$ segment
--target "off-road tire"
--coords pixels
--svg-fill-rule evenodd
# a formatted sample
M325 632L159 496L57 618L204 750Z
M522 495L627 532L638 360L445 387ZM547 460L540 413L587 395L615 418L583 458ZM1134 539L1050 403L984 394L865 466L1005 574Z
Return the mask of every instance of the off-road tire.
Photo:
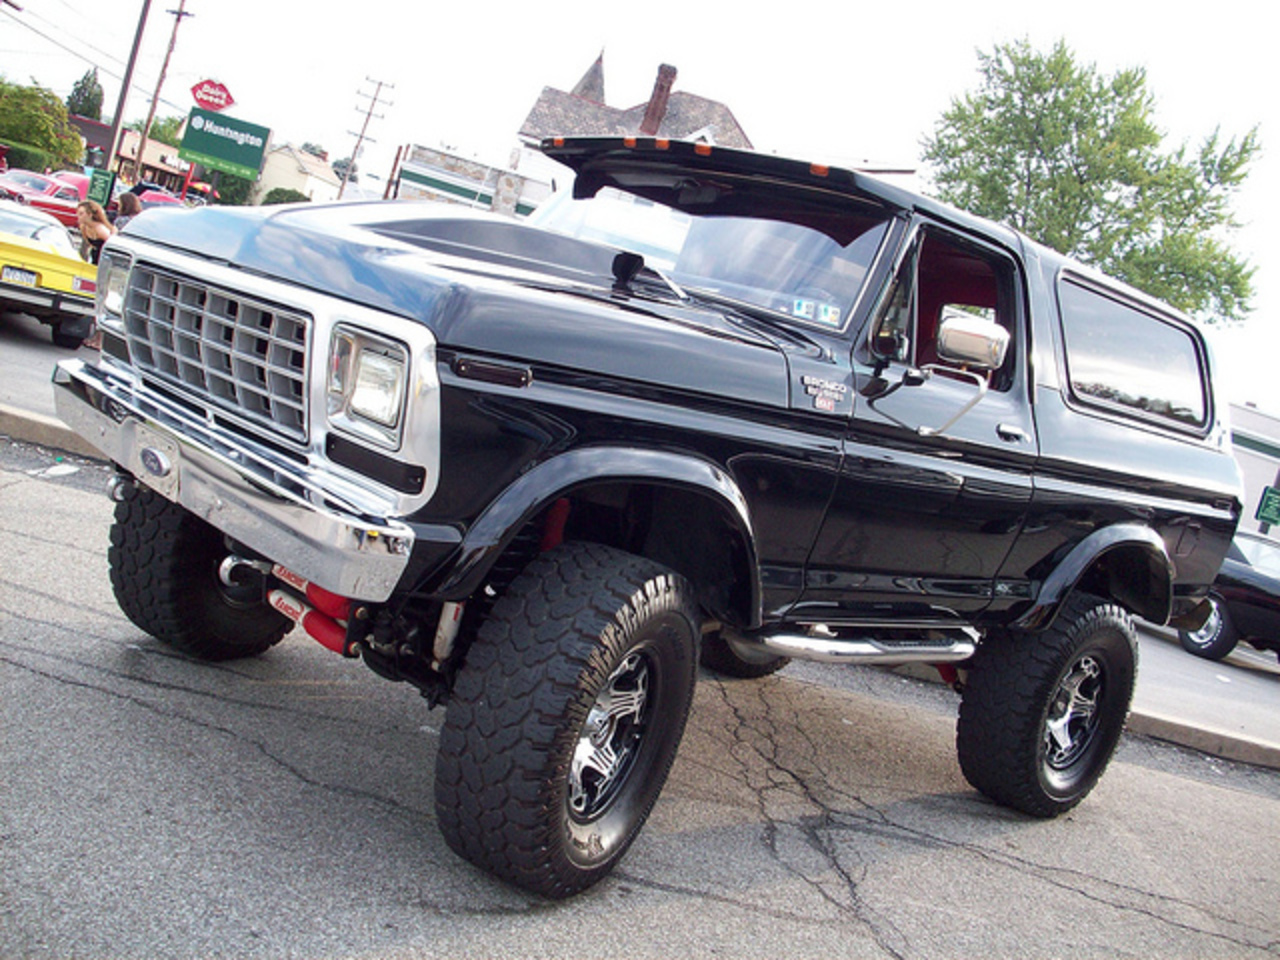
M696 677L699 621L691 587L686 581L656 563L605 546L571 541L540 555L512 582L480 629L461 670L448 707L436 763L436 813L441 832L453 851L499 878L549 898L564 898L595 884L612 869L638 834L666 780L685 726ZM578 761L599 759L601 747L617 760L612 777Z
M775 673L791 662L789 657L777 655L762 655L755 657L745 657L736 651L725 636L729 628L702 635L700 658L701 665L714 672L726 676L743 679L758 679Z
M226 587L218 577L218 566L227 554L221 535L198 517L141 485L116 504L108 554L110 579L117 602L130 621L150 635L197 659L220 661L259 655L280 640L291 627L290 621L266 605L255 591Z
M1136 677L1137 641L1131 618L1121 607L1078 593L1066 601L1053 626L1040 634L995 631L978 646L964 691L957 726L957 750L962 771L970 784L997 802L1038 817L1053 817L1072 809L1092 790L1108 764L1124 727ZM1051 732L1057 725L1060 738Z
M1209 598L1213 606L1213 610L1203 626L1197 631L1180 630L1178 634L1181 646L1188 652L1196 656L1213 661L1221 661L1237 646L1239 636L1231 620L1224 603L1215 595Z
M87 335L82 335L67 333L63 332L59 323L52 326L50 334L52 343L59 348L77 350L83 343Z

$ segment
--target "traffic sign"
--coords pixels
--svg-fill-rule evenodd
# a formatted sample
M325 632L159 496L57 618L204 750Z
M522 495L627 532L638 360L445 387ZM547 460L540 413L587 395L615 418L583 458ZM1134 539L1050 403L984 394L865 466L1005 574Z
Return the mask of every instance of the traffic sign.
M220 111L232 106L235 102L228 89L218 81L210 80L204 80L191 87L192 96L200 107L210 111Z
M1255 515L1255 519L1263 523L1274 525L1280 525L1280 488L1268 486L1263 489Z

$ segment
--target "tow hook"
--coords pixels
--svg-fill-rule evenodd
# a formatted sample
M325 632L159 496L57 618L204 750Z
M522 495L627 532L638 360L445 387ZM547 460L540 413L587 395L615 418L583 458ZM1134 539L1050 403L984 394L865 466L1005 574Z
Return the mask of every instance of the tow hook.
M107 495L114 502L119 503L133 499L137 493L137 486L135 480L124 473L116 473L107 481Z

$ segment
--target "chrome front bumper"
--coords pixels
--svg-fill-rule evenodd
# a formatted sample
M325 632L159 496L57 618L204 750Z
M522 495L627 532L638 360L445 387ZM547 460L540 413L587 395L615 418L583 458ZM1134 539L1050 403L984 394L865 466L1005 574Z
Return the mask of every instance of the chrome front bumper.
M376 602L388 599L409 563L415 537L413 529L399 519L378 515L378 505L363 506L338 498L298 464L253 447L159 395L135 389L133 385L79 359L60 361L54 373L56 414L67 425L150 488L198 516L232 538L324 588L345 597Z

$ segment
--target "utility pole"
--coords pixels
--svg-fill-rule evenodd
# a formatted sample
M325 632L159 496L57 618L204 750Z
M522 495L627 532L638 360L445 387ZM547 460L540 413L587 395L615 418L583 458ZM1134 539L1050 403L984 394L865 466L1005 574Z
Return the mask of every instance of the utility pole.
M175 20L169 43L139 142L136 160L136 172L138 181L142 181L142 167L145 149L170 60L174 50L178 28L182 20L194 15L185 11L185 0L180 0L178 9L166 11L175 16Z
M371 119L375 117L374 110L380 103L380 95L383 88L394 89L393 85L367 78L367 82L376 84L375 92L370 98L370 102L365 112L365 117L359 134L354 134L357 138L355 148L344 172L337 198L341 200L365 138L375 142L372 138L367 138L366 133ZM358 91L359 97L368 95ZM376 119L382 119L383 115L376 115ZM387 101L388 106L392 105Z
M123 115L141 42L148 17L151 0L144 0L129 59L127 65L113 121L110 146L106 162L106 170L111 172L118 152L123 125Z

